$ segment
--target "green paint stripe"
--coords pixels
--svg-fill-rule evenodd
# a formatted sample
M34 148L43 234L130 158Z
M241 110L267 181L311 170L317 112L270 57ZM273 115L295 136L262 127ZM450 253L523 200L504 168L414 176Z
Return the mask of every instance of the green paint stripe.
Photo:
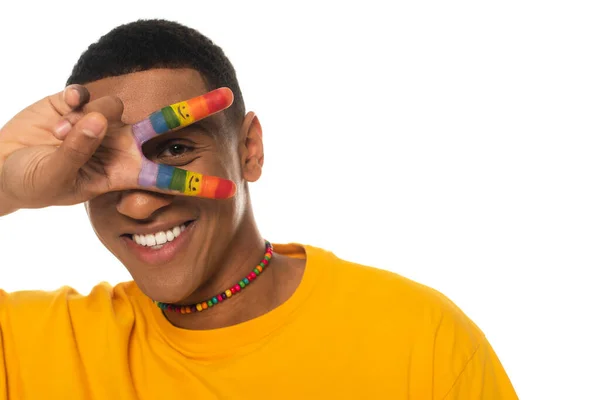
M161 110L166 122L169 129L172 129L176 128L180 126L180 122L174 110L169 106L170 107L165 107Z
M169 186L170 189L180 191L180 192L184 192L185 188L187 173L187 171L177 168L175 168L173 172L173 176Z

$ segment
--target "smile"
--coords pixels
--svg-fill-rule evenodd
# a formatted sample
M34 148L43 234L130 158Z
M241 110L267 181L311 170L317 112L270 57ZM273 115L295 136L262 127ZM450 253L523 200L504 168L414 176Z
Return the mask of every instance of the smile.
M181 109L181 107L180 105L177 109L179 114L180 114L181 117L185 119L186 118L183 113Z
M168 230L159 232L152 234L133 234L132 238L135 243L141 246L147 247L151 247L153 249L160 249L164 245L169 242L174 241L186 229L186 225L182 223L182 225L174 227Z

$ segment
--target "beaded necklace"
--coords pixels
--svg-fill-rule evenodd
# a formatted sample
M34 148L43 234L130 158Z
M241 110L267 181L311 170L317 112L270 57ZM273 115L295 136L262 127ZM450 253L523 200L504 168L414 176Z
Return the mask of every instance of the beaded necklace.
M163 310L177 312L182 314L186 314L203 311L216 305L238 293L260 275L269 264L272 257L273 248L271 243L265 240L265 253L262 260L245 278L241 279L238 283L221 293L205 301L196 304L179 306L177 305L155 301L156 305Z

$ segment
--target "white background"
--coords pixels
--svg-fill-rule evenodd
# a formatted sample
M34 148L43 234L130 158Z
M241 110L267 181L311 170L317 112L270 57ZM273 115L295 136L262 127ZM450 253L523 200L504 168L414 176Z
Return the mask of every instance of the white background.
M140 18L162 17L193 26L222 46L236 67L248 109L256 111L261 118L266 144L266 169L262 180L251 188L261 232L271 241L308 243L330 249L343 258L391 270L436 288L451 298L484 330L501 359L522 399L599 399L599 291L596 270L599 266L600 217L599 206L600 14L593 1L510 1L496 2L298 2L196 2L91 3L87 12L79 2L7 3L0 14L0 124L31 102L61 89L81 51L115 26ZM70 284L84 293L101 280L116 283L131 277L96 239L82 206L19 212L0 219L0 286L6 290L51 289Z

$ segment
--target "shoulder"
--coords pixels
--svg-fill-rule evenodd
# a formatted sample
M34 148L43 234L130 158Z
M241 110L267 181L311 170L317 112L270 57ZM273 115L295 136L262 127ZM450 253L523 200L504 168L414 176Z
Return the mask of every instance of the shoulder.
M50 325L71 324L78 320L98 320L101 315L113 315L127 313L131 308L131 301L133 286L133 282L122 283L114 286L104 282L97 285L86 295L80 293L73 288L66 286L54 291L20 291L8 293L0 291L0 322L3 328L33 330L36 326L45 329Z
M0 304L4 307L24 307L39 306L44 307L57 306L64 302L68 303L75 302L95 302L110 301L124 297L128 297L133 289L133 282L124 282L113 286L106 282L101 282L92 288L89 294L83 295L73 288L68 286L64 286L56 290L51 291L33 290L27 290L11 292L7 292L0 290Z
M81 357L85 356L89 362L101 365L105 353L93 350L114 347L125 349L136 320L131 297L128 292L131 284L120 284L114 287L103 283L96 286L86 295L82 295L72 288L64 287L55 291L23 291L8 293L0 292L0 355L6 354L6 369L53 368L55 360L60 359L65 370L78 368Z
M485 352L491 348L482 330L467 316L465 312L444 294L433 288L393 272L340 259L331 253L323 251L321 258L329 267L331 277L329 281L330 295L334 298L332 308L328 310L329 315L338 315L337 322L341 321L349 335L369 338L370 347L366 350L379 349L381 353L396 360L403 359L421 372L423 376L433 376L436 393L447 392L468 364L475 369L476 363L471 361L484 357L489 361L494 358Z
M429 343L438 353L455 352L459 347L462 354L461 360L467 360L485 339L482 331L456 304L440 291L394 272L341 259L333 254L317 249L317 252L322 252L321 259L327 263L331 272L330 283L338 300L336 312L344 313L349 319L359 324L371 324L374 330L390 331L415 342ZM342 304L351 305L347 311Z
M318 252L323 252L322 259L327 261L331 270L332 282L337 290L344 296L369 304L369 308L385 308L390 316L397 315L412 316L420 320L425 324L437 325L451 322L471 328L476 327L477 334L481 334L479 330L460 308L448 297L443 293L427 285L408 278L398 273L372 266L365 265L342 259L329 252L317 248Z

